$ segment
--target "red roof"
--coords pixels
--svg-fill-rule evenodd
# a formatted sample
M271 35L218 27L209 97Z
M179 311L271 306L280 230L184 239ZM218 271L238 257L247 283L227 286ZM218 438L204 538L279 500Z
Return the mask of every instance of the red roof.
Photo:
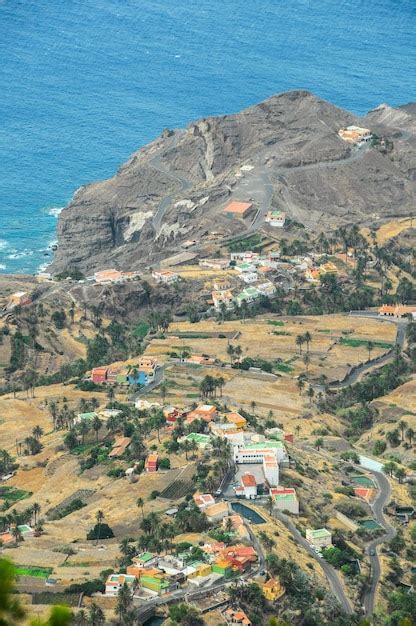
M239 214L243 214L252 207L252 203L242 202L236 201L232 201L224 208L224 212L231 213Z
M244 486L245 487L254 487L257 485L256 480L254 475L247 473L243 474L241 478L241 482Z

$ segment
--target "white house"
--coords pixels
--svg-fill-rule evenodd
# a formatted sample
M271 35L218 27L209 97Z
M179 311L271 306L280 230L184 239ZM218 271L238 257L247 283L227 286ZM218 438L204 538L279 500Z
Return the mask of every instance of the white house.
M306 529L306 539L308 543L319 549L327 548L332 546L332 536L331 532L324 528L319 529Z
M247 499L255 499L257 496L257 484L255 476L251 473L247 472L241 476L240 481L240 486L235 489L236 494L244 496Z
M268 223L273 227L283 228L285 223L286 215L284 212L277 210L272 210L267 213L265 220Z
M272 454L276 456L278 462L284 461L287 457L285 448L282 441L267 441L259 443L253 443L246 445L234 447L233 452L234 462L239 463L263 463L264 456Z
M244 281L245 283L249 284L257 282L258 278L257 273L253 272L244 272L240 274L240 279Z
M133 586L136 580L135 577L136 576L124 574L111 574L107 579L105 586L105 595L111 597L118 596L119 591L123 586L126 583L129 588Z
M158 283L171 284L176 282L180 279L179 278L178 274L168 270L163 270L165 271L154 271L152 274L153 279Z
M265 477L270 487L274 487L278 486L279 482L279 465L276 456L273 454L266 454L263 459L263 469Z
M217 311L221 310L222 304L228 309L233 308L233 295L231 290L223 290L219 291L212 291L212 299L214 306Z
M258 285L257 284L257 288L261 293L263 295L268 296L272 296L276 293L276 288L274 284L269 281L266 281L262 283Z

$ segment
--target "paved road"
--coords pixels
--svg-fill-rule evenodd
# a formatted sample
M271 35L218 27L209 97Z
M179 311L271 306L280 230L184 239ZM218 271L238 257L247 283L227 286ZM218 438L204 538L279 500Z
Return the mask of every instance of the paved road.
M129 397L130 401L134 402L142 396L145 395L154 389L158 385L161 383L164 377L164 366L159 366L156 370L155 374L155 378L153 382L146 386L142 387L136 392Z
M181 189L173 192L167 195L160 201L159 206L153 218L153 225L157 234L159 233L165 212L172 203L174 198L180 191L184 191L190 188L193 184L190 180L173 173L168 169L162 166L161 161L161 155L157 155L149 161L149 165L154 169L172 178L181 184ZM183 129L175 129L170 149L174 149L185 132Z
M382 365L393 359L395 355L395 350L386 353L377 358L370 361L359 366L348 374L348 375L344 380L329 385L329 388L334 390L343 388L349 386L357 381L363 372ZM397 331L395 341L395 347L399 347L402 351L406 334L407 321L400 320L386 319L379 317L377 313L367 312L362 312L362 314L358 314L358 312L351 312L350 315L357 317L364 317L378 320L383 323L395 323L397 327Z
M366 548L366 552L369 558L371 570L371 579L364 596L363 600L366 616L371 616L373 613L375 598L381 570L379 557L377 551L377 547L383 543L391 540L396 534L396 529L387 522L384 516L383 510L390 500L391 489L389 481L384 474L375 471L371 471L377 483L379 488L377 497L371 506L374 516L378 523L385 529L386 533L369 543Z
M345 612L350 615L354 612L350 602L344 591L343 587L336 571L326 560L321 557L318 557L314 551L289 518L289 517L282 513L276 511L275 515L288 529L299 544L307 551L309 555L317 561L321 567L329 583L334 594Z

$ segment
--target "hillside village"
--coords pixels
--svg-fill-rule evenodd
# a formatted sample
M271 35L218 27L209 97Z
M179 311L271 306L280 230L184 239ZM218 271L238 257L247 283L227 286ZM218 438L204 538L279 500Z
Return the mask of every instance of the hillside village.
M77 623L157 623L146 620L167 619L166 623L265 624L274 618L300 625L306 611L312 623L358 624L380 606L380 624L390 624L388 614L413 603L416 512L414 439L416 430L415 323L413 269L405 246L387 262L381 250L383 232L339 233L338 240L297 238L300 229L275 210L265 216L266 227L280 231L279 244L268 233L234 242L212 254L197 258L192 240L176 264L140 271L100 270L91 276L42 276L10 283L4 290L0 351L3 383L0 399L1 475L0 551L16 565L16 586L26 605L45 615L50 604L69 604ZM118 296L127 300L137 290L146 312L119 314ZM253 206L243 202L225 206L228 219L253 219ZM391 226L396 236L413 231L411 219ZM394 281L391 262L404 265ZM182 297L189 298L184 314ZM380 579L373 577L379 563Z

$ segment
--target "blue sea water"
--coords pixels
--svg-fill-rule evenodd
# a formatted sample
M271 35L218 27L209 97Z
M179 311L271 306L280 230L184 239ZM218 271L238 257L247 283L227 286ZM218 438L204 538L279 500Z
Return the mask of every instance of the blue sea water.
M234 112L278 92L291 89L308 89L338 105L360 114L384 101L394 106L416 99L416 0L70 0L0 0L0 272L33 272L50 259L44 253L55 238L56 214L81 184L112 175L129 154L159 134L166 127L183 126L196 117Z

